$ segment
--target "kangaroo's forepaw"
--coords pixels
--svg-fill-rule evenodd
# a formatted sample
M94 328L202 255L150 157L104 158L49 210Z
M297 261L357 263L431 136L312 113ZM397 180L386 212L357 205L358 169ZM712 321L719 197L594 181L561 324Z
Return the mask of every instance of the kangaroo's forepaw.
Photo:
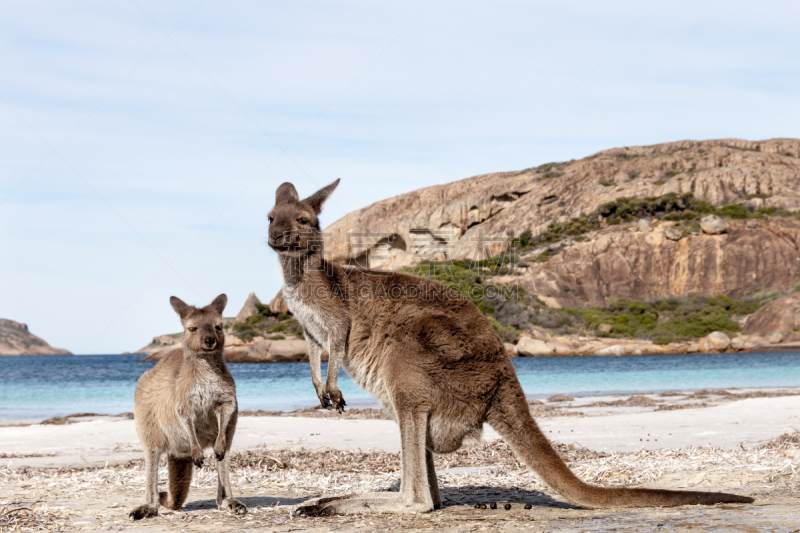
M332 404L330 398L329 398L326 393L324 396L319 396L321 407L325 409L329 409L332 408Z
M225 457L226 453L226 451L225 447L215 447L214 452L216 460L221 462Z
M192 454L192 460L195 466L199 469L203 467L204 461L204 457L202 453L198 453L200 454Z
M344 408L346 404L341 392L337 389L328 393L331 399L333 406L336 410L340 414L344 412Z
M315 387L317 394L321 407L325 409L329 409L332 405L328 394L326 388L324 384L318 387L316 385Z
M136 508L128 514L131 520L139 520L150 517L157 516L158 514L158 507L147 504L145 504Z

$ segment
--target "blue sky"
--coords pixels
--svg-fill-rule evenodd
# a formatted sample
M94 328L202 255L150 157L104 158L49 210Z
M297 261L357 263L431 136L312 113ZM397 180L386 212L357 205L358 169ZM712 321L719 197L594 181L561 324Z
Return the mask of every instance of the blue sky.
M800 7L796 2L695 2L681 1L497 2L407 1L399 2L160 2L139 0L108 2L4 1L0 34L0 317L22 321L53 345L81 353L114 353L139 348L154 335L181 329L167 301L171 294L201 305L224 291L230 296L228 314L235 314L251 290L268 301L282 284L274 255L264 244L268 211L279 183L292 180L303 196L339 177L343 181L322 216L324 225L375 201L421 187L493 171L520 169L550 161L579 158L605 148L687 139L800 137L800 40L796 28Z

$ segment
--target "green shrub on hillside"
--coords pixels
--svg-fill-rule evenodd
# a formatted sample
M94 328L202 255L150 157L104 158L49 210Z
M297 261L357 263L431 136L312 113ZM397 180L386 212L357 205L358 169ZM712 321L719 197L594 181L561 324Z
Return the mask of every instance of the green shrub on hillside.
M602 308L570 308L565 311L582 320L588 328L596 330L600 324L609 324L613 326L612 337L623 337L649 338L660 344L699 338L717 330L731 335L741 330L739 324L731 319L731 315L750 314L761 306L762 302L758 300L734 300L724 296L706 297L702 295L689 298L668 298L649 303L622 299L614 301Z
M283 313L275 315L271 314L268 306L261 304L256 304L259 313L250 317L241 323L232 323L226 324L226 327L231 333L245 341L249 341L258 336L267 337L271 334L280 333L287 333L304 339L301 325L291 316Z
M593 213L575 217L566 222L549 224L546 230L535 236L530 230L525 230L513 243L516 255L526 253L537 246L558 242L568 237L577 238L588 232L601 229L604 222L611 225L634 221L641 218L652 217L672 221L687 221L698 220L706 215L713 214L724 218L739 219L758 219L773 216L792 216L800 219L800 212L793 212L773 207L760 208L756 210L751 210L743 204L734 204L721 207L717 207L708 202L694 198L692 193L679 194L669 193L663 196L642 198L622 197L602 205ZM546 261L550 254L546 253L540 257L538 261ZM509 262L514 257L509 254L505 261Z
M742 329L732 316L752 313L775 296L766 293L747 300L737 300L722 296L707 297L703 296L667 298L649 302L618 299L601 308L576 308L554 309L547 307L536 297L527 293L519 286L502 286L491 283L491 260L477 262L462 261L442 262L425 262L415 267L408 267L400 270L432 279L453 288L472 301L481 310L504 341L511 342L524 330L533 325L561 334L591 332L596 335L626 338L645 338L661 344L696 339L715 331L721 331L731 335ZM614 327L610 334L604 334L596 330L600 324L610 324Z
M513 242L513 250L518 254L524 253L529 250L537 246L547 244L558 242L569 236L576 237L584 234L590 231L601 229L600 217L597 215L582 215L563 223L552 223L548 225L547 229L538 235L534 236L530 230L523 232L518 239Z
M662 216L669 213L689 210L693 208L694 197L690 192L679 196L675 193L669 193L658 197L637 198L633 197L622 197L602 205L597 209L597 213L611 223L616 220L625 221L631 221L638 218Z

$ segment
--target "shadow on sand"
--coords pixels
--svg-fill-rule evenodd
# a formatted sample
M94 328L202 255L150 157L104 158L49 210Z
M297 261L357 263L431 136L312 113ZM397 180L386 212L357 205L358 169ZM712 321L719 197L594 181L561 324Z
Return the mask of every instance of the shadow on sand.
M444 507L459 505L473 506L477 504L484 504L488 505L494 502L501 506L506 503L515 504L529 504L535 507L546 507L566 509L580 509L568 503L556 500L544 493L529 490L476 485L464 487L442 489L441 494Z
M288 506L297 505L316 497L312 496L296 498L289 497L255 496L248 496L244 497L235 498L251 509L258 506L265 507L270 507L278 505L283 506ZM184 505L182 511L189 512L204 510L217 509L217 502L213 499L206 499L189 502Z

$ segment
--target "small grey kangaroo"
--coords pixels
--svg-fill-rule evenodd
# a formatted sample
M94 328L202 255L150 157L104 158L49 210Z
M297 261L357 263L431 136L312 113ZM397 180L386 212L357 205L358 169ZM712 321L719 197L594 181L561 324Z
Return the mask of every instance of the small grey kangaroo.
M532 418L524 393L503 343L481 311L457 291L428 279L400 273L340 267L323 258L324 247L318 217L324 203L338 184L338 180L301 201L293 184L284 182L277 190L275 207L269 213L269 246L278 253L284 279L283 294L289 308L304 329L309 348L313 384L322 405L343 409L345 403L336 381L340 364L354 381L378 399L399 424L401 444L401 492L385 492L320 499L298 508L297 514L312 516L374 512L426 512L442 506L432 453L450 453L459 449L465 440L479 438L486 421L508 442L525 464L574 505L589 508L674 506L689 504L752 503L753 498L723 493L634 488L603 487L582 482L566 465ZM320 355L324 345L330 354L326 382L321 378Z
M227 302L227 295L221 294L205 307L199 308L188 305L174 295L169 302L179 316L184 327L181 352L172 352L141 376L136 386L134 398L134 415L137 432L143 447L146 473L146 502L130 512L130 518L136 520L158 515L159 505L178 510L187 499L194 466L202 467L204 459L203 449L212 447L217 460L218 487L216 501L220 510L228 509L240 514L246 514L246 506L233 497L230 481L230 450L237 422L238 410L234 380L223 359L224 335L222 324L222 314ZM163 454L167 454L169 492L158 492L158 463Z

